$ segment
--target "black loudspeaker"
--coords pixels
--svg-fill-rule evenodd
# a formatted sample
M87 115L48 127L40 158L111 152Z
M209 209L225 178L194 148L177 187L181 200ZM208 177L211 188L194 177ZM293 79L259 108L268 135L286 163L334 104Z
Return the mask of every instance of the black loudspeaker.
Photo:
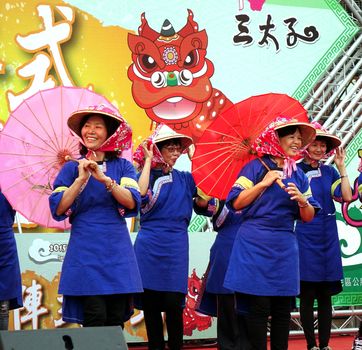
M109 327L96 327L74 328L66 328L39 330L5 331L0 331L0 350L88 350L124 350L128 349L121 327L113 326Z

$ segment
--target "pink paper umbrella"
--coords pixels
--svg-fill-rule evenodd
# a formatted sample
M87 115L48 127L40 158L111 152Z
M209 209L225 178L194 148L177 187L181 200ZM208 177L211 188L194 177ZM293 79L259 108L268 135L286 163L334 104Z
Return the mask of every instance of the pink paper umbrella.
M48 198L51 193L54 180L65 161L66 156L73 158L78 158L79 142L71 135L67 125L67 119L74 111L96 105L102 104L112 109L116 109L106 98L85 88L59 86L52 89L40 91L22 102L10 115L3 129L0 133L0 185L3 193L15 209L30 221L46 227L66 229L70 227L69 221L58 222L53 219L50 212Z

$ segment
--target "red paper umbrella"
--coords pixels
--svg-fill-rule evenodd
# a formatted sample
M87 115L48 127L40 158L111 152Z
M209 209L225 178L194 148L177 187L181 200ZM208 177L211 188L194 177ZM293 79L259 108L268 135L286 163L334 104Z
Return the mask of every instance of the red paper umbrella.
M192 172L197 186L207 194L221 199L225 199L237 177L238 173L244 165L255 157L252 151L251 147L255 140L264 130L269 124L279 116L292 118L302 122L309 122L307 112L300 102L285 94L269 93L267 94L253 96L237 103L230 108L219 115L208 127L195 145L196 147L194 155L192 159Z

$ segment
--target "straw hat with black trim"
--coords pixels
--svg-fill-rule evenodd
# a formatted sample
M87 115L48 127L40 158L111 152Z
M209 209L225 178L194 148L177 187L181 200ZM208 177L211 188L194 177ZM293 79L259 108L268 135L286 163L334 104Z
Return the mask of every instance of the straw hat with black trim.
M179 139L181 144L182 151L183 151L189 147L193 142L192 138L186 135L175 132L175 131L166 125L164 125L166 124L162 125L157 134L153 136L153 141L156 145L161 142L174 139Z
M316 139L324 139L326 142L327 147L326 154L328 154L340 146L342 142L337 136L330 134L326 128L325 128L320 124L316 122L312 122L312 124L316 130Z
M285 121L281 122L279 125L275 125L275 126L274 130L277 131L282 129L288 127L296 126L299 130L301 134L302 140L302 147L304 147L311 143L315 138L316 136L316 130L311 123L301 122L291 119L293 120Z
M124 120L118 112L118 111L110 108L104 105L97 105L95 106L91 106L86 109L76 111L76 112L72 113L70 117L68 118L67 123L68 127L77 135L81 138L81 129L80 125L82 121L85 116L94 114L98 114L109 117L115 125L114 133Z
M107 140L98 148L98 151L109 151L121 153L124 150L129 149L132 145L132 130L124 118L119 113L117 109L113 109L107 106L100 104L102 105L91 106L86 109L76 111L69 117L67 123L69 128L74 135L79 138L80 142L85 146L81 133L81 124L85 116L90 115L100 115L106 117L105 122L109 127L109 132Z

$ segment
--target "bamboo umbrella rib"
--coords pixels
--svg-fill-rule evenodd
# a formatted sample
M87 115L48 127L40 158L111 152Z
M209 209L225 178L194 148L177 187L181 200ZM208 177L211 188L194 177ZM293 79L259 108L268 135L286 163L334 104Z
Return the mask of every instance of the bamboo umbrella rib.
M61 147L56 136L56 132L53 125L52 119L48 110L46 103L44 99L43 93L44 92L40 91L40 95L44 108L46 112L47 117L53 133L53 137L49 134L47 130L43 128L43 123L40 123L39 119L38 122L41 126L46 134L47 134L49 138L53 143L53 144L59 148Z

